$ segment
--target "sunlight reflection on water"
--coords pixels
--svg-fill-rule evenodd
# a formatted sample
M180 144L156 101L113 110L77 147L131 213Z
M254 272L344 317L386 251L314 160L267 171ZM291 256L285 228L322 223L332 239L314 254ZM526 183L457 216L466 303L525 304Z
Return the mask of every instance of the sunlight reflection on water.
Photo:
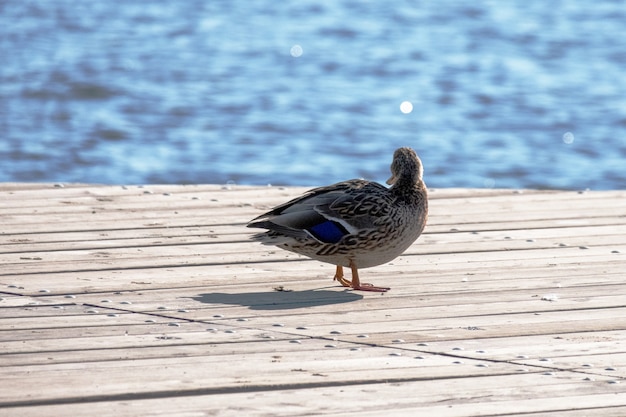
M291 56L295 57L299 57L303 54L303 50L301 46L296 44L297 45L292 46L291 50L290 51Z
M318 185L355 177L386 180L391 156L397 146L413 146L424 161L427 183L432 187L626 188L626 114L625 39L622 34L626 11L618 1L570 2L557 8L545 2L445 2L361 4L347 1L255 2L244 8L221 2L155 0L147 4L136 0L120 3L97 0L88 2L26 0L4 2L0 22L0 40L5 57L0 72L0 124L2 128L0 181L31 181L121 183L220 183Z
M565 132L563 136L563 142L566 144L572 144L574 141L574 137L573 133L569 132Z
M402 113L407 114L412 112L413 108L413 106L411 102L407 101L403 101L400 105L400 109Z

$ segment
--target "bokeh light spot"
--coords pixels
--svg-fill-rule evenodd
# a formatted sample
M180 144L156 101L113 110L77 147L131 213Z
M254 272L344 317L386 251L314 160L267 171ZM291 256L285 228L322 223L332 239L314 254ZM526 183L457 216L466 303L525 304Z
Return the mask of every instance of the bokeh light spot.
M300 57L303 53L303 49L300 45L296 44L291 47L290 52L291 56L296 57Z
M400 105L400 109L402 113L407 114L412 112L413 108L413 106L411 102L407 101L403 101Z
M574 137L573 133L569 132L567 132L563 135L562 139L565 144L572 144L574 141Z

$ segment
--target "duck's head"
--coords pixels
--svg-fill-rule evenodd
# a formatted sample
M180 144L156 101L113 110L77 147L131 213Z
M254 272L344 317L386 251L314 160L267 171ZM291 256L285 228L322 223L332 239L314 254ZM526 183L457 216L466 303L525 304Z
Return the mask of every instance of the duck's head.
M421 161L413 149L407 147L397 148L394 154L390 169L392 174L386 184L393 185L398 182L407 183L413 185L422 180L423 173L423 169Z

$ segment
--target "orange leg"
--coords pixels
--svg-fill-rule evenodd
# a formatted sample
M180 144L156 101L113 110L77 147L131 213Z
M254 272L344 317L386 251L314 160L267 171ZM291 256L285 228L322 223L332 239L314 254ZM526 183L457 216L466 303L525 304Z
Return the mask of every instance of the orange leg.
M336 269L336 273L333 279L339 281L340 284L345 287L350 287L352 286L352 282L344 278L343 270L342 266L337 266Z
M337 280L342 286L346 287L350 287L354 290L370 291L375 292L386 292L391 288L385 287L376 287L371 284L365 283L361 284L359 279L358 270L355 264L350 260L350 266L352 274L352 282L344 278L342 266L336 266L336 273L333 280Z

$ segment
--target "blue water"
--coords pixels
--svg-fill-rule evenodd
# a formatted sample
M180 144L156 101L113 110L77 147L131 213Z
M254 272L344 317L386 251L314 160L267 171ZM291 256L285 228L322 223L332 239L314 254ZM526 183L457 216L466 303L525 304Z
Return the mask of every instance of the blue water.
M429 187L483 187L591 189L626 189L626 2L615 0L575 1L365 1L349 0L253 1L157 0L3 0L0 5L0 181L36 181L112 183L213 183L319 185L356 177L385 181L393 149L406 145L414 147L423 160ZM405 101L412 103L412 111L404 114L399 107Z

